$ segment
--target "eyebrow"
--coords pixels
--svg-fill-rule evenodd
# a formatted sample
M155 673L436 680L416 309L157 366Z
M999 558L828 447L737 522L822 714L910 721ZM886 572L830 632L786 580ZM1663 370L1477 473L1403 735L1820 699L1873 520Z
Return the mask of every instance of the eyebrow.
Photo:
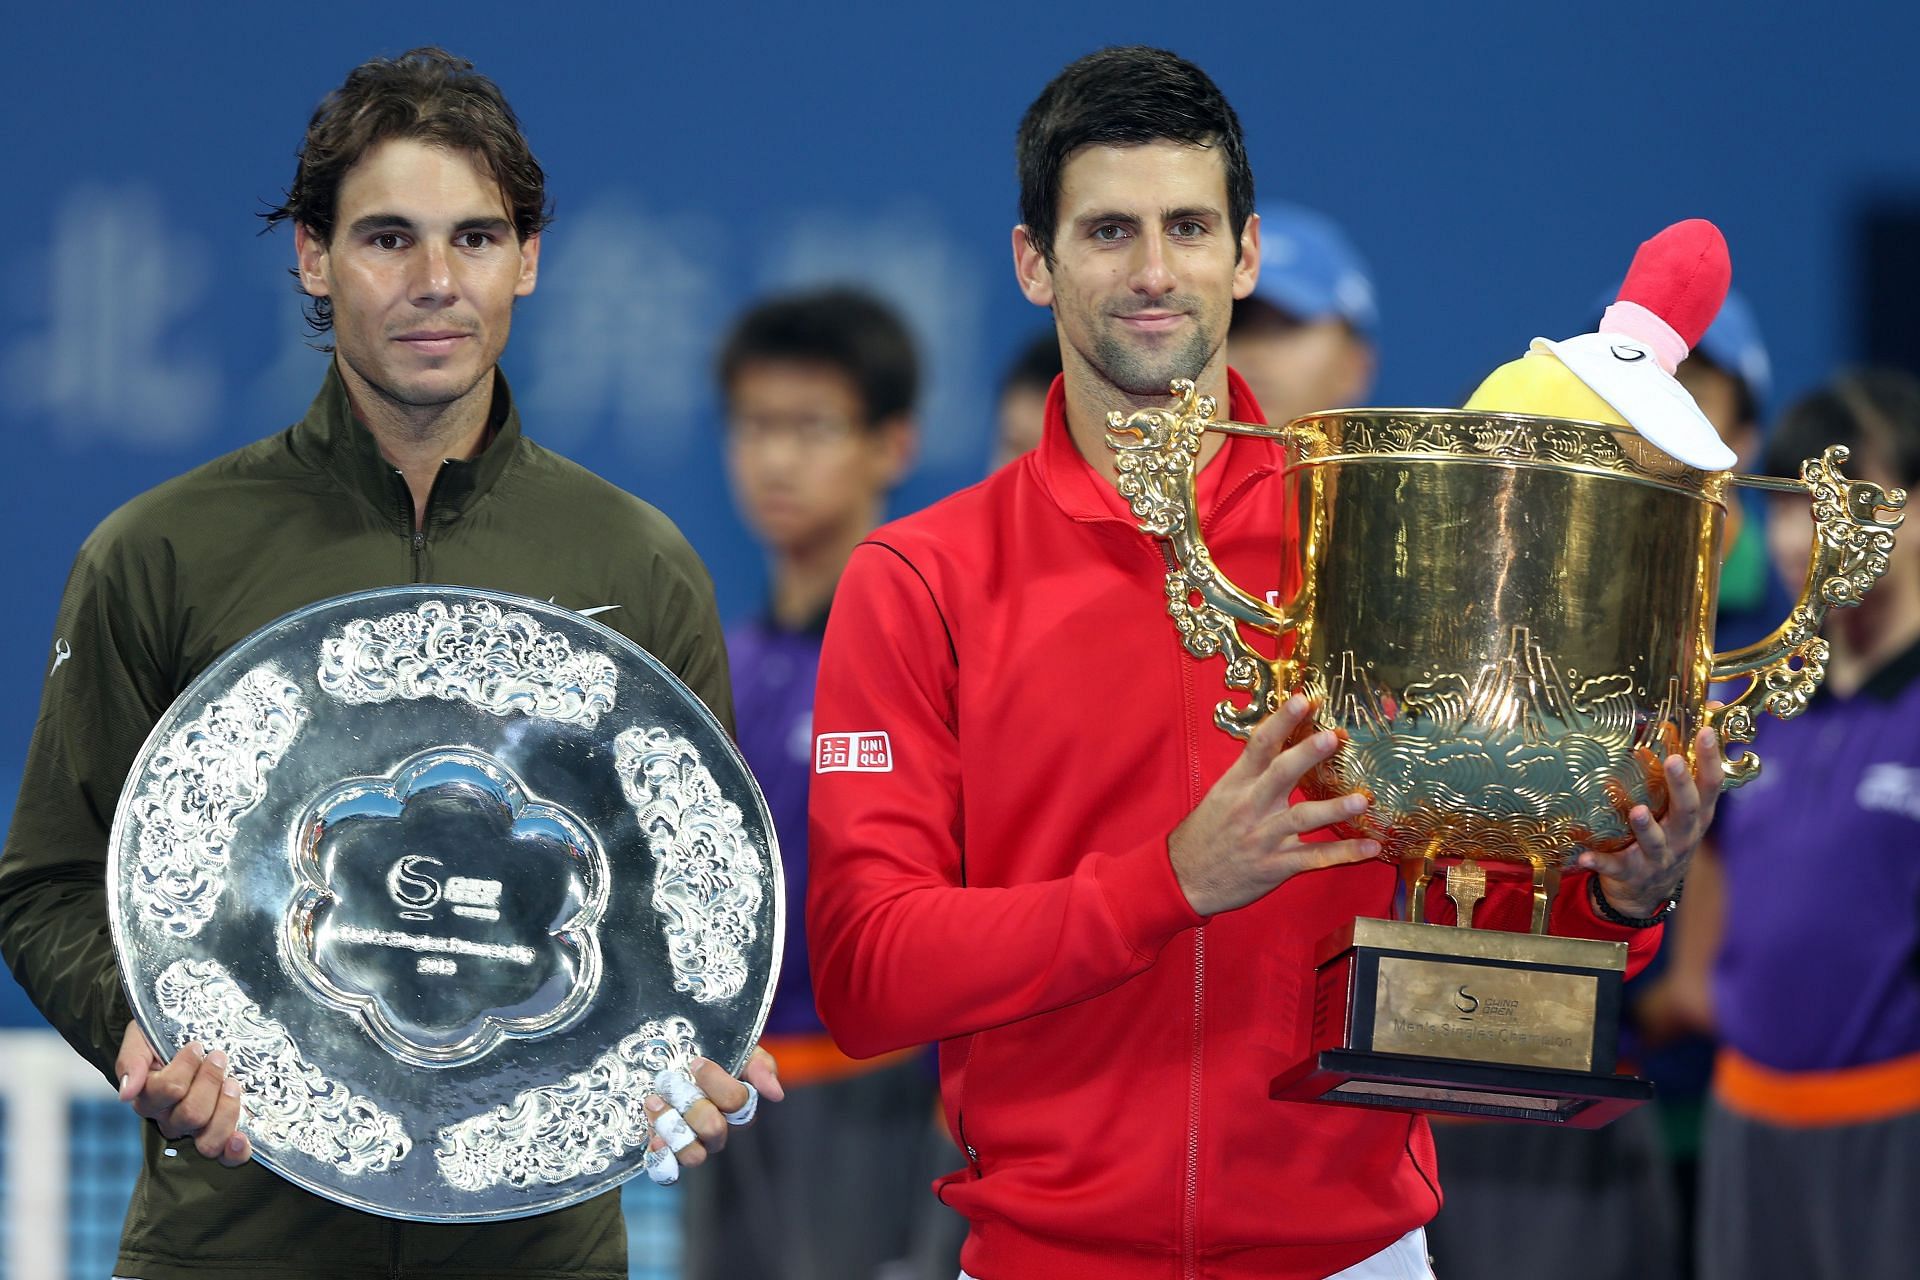
M1115 224L1137 228L1142 220L1135 214L1117 211L1088 213L1074 219L1073 224L1076 230L1084 230L1098 225ZM1159 217L1164 224L1193 219L1209 219L1218 222L1222 217L1221 211L1215 206L1196 206L1164 210Z
M354 221L348 229L350 235L358 237L384 231L401 231L414 234L418 229L413 220L402 214L379 212L362 216ZM489 215L465 218L455 224L452 232L456 235L471 231L487 231L497 233L506 233L512 230L511 222L502 217Z

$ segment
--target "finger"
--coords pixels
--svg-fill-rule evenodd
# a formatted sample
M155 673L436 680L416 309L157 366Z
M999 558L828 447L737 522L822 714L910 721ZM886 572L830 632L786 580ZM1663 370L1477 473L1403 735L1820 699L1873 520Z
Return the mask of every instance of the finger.
M250 1160L252 1153L252 1145L249 1138L242 1132L235 1131L228 1139L224 1149L219 1157L219 1162L226 1167L236 1167ZM244 1108L241 1120L244 1124Z
M135 1021L129 1021L115 1063L115 1071L120 1081L119 1096L122 1101L132 1101L143 1091L149 1074L157 1062L151 1046Z
M1271 824L1276 841L1314 831L1356 818L1367 810L1369 802L1365 795L1352 794L1318 801L1304 801L1290 806L1275 814Z
M1369 839L1350 839L1338 841L1301 843L1282 856L1290 875L1368 860L1378 856L1381 847L1377 841Z
M645 1099L645 1106L651 1118L655 1136L664 1147L669 1158L676 1160L681 1167L695 1167L705 1159L705 1152L698 1140L698 1136L680 1113L667 1105L664 1099L654 1095Z
M1277 755L1261 777L1256 795L1257 802L1269 806L1284 802L1308 771L1331 756L1339 748L1340 736L1330 730L1322 730L1306 738Z
M1725 782L1724 758L1718 735L1710 728L1703 728L1697 736L1695 756L1698 785L1706 801L1709 818Z
M712 1100L715 1107L722 1112L736 1111L746 1102L747 1087L718 1064L704 1058L695 1057L690 1064L693 1069L691 1081L697 1088L699 1096ZM667 1099L684 1113L691 1108L692 1101L683 1102L669 1094Z
M162 1133L172 1140L196 1134L210 1122L222 1095L222 1085L226 1075L226 1056L217 1051L202 1059L185 1096L161 1121Z
M763 1047L756 1045L745 1072L745 1082L752 1086L758 1095L763 1095L775 1102L784 1101L784 1088L778 1076L778 1066L775 1057Z
M681 1113L685 1122L695 1134L701 1147L710 1155L718 1154L726 1146L730 1124L717 1106L709 1099L703 1097L690 1108Z
M217 1159L223 1156L240 1119L242 1090L239 1081L229 1074L220 1081L220 1092L210 1119L194 1136L194 1147L206 1159Z
M663 1186L671 1185L678 1181L680 1173L680 1164L673 1154L662 1145L650 1146L643 1160L643 1167L647 1175L655 1184Z
M1703 797L1685 756L1675 755L1666 758L1665 769L1670 799L1669 811L1661 829L1672 847L1689 848L1697 834Z
M186 1097L199 1071L204 1055L199 1042L190 1042L175 1053L172 1059L157 1070L150 1071L142 1089L133 1101L135 1111L146 1119L162 1118Z
M1309 704L1305 696L1295 693L1283 702L1277 711L1260 722L1249 737L1246 747L1229 771L1238 770L1250 777L1267 768L1282 751L1287 741L1309 712Z

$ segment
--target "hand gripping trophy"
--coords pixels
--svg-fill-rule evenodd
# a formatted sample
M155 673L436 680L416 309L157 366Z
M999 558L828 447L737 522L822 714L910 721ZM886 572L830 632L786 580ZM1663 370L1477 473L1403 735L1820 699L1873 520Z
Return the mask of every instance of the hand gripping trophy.
M1402 869L1401 920L1358 919L1319 946L1312 1048L1274 1080L1274 1096L1598 1127L1651 1096L1650 1084L1613 1073L1626 944L1547 935L1548 914L1565 865L1582 849L1621 850L1634 839L1627 814L1644 803L1658 821L1669 805L1661 758L1690 750L1703 724L1726 746L1752 742L1756 711L1799 715L1824 676L1827 645L1817 634L1829 608L1856 605L1884 571L1906 493L1846 479L1844 447L1804 462L1800 483L1731 474L1735 459L1672 373L1719 309L1730 279L1725 242L1712 224L1692 219L1644 243L1599 331L1556 343L1536 338L1525 356L1493 372L1463 410L1353 410L1312 414L1275 427L1213 421L1214 402L1176 381L1174 408L1111 416L1108 439L1132 513L1169 548L1168 612L1193 657L1225 657L1227 684L1252 696L1218 705L1217 725L1243 738L1295 688L1316 707L1300 734L1333 729L1343 742L1301 785L1311 799L1362 791L1372 804L1338 834L1371 836ZM1267 603L1244 592L1218 571L1203 539L1194 498L1196 461L1205 431L1263 435L1285 443L1294 526L1280 577L1297 585ZM1813 507L1817 541L1799 600L1787 619L1759 643L1715 654L1710 641L1729 490L1735 484L1805 492ZM1531 933L1472 928L1491 864L1496 875L1531 875ZM1430 884L1442 869L1458 927L1426 923ZM1750 751L1727 762L1728 788L1755 777L1761 761ZM1709 685L1746 680L1726 703L1708 703ZM1275 658L1259 652L1242 627L1273 637Z

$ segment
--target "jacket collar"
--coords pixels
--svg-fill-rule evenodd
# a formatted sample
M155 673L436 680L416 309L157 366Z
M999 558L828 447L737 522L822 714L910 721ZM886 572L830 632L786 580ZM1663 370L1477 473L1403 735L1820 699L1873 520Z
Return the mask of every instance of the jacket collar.
M381 520L403 534L413 531L412 499L402 474L382 455L372 432L355 418L336 364L329 364L327 375L303 419L292 428L292 446L298 457L330 475L369 506ZM434 485L426 522L430 530L456 521L490 490L521 449L522 438L517 411L504 375L495 369L486 445L473 459L446 459Z
M1043 486L1069 518L1091 522L1115 521L1137 528L1138 522L1121 496L1079 452L1066 423L1064 377L1057 376L1048 395L1041 441L1035 452L1034 463ZM1279 443L1247 436L1227 436L1224 445L1197 477L1196 493L1203 520L1212 517L1224 501L1238 494L1249 481L1280 471L1285 459ZM1227 369L1229 420L1263 425L1266 421L1249 387L1235 370Z

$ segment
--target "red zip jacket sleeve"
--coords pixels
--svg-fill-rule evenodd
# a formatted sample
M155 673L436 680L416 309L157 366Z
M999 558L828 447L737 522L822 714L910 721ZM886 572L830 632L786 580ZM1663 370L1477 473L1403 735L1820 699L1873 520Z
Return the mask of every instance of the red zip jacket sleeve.
M1131 850L1084 852L1069 875L1002 888L967 884L961 813L961 756L955 721L956 650L934 592L940 578L889 545L869 541L857 549L838 588L824 643L815 706L816 743L833 734L887 734L890 748L886 772L822 771L818 758L810 798L808 922L813 980L820 1015L842 1049L855 1057L960 1036L1064 1006L1110 989L1148 967L1169 938L1200 923L1174 878L1163 832Z

